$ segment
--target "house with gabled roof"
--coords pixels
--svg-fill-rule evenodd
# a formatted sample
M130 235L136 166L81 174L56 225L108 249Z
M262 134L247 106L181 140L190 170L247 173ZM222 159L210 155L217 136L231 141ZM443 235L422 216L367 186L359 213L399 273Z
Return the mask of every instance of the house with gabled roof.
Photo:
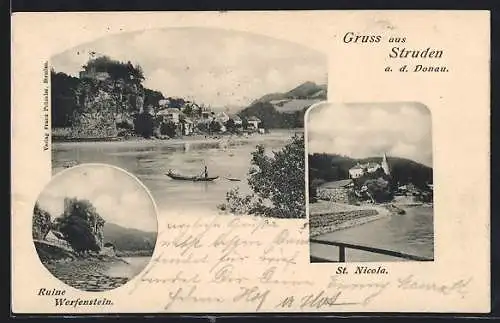
M248 123L250 128L258 129L260 124L262 121L258 118L254 116L251 116L247 118Z
M157 118L158 117L162 117L164 122L165 121L170 121L176 124L180 122L181 111L179 109L173 108L168 108L160 110L156 113Z

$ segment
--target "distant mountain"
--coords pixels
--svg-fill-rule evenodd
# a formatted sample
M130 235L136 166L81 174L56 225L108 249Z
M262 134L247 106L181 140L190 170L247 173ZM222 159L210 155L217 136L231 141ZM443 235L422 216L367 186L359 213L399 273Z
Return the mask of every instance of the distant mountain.
M297 99L303 99L310 98L316 96L317 98L319 92L324 94L324 98L322 99L326 99L326 95L327 87L326 85L317 85L316 83L308 81L300 85L286 93L286 98Z
M344 156L333 154L310 154L308 158L309 176L310 181L317 179L329 182L334 181L348 179L349 175L348 170L358 163L376 162L380 164L382 157L372 157L360 159L356 159ZM411 183L420 188L425 189L427 183L433 183L433 169L427 166L409 159L388 156L387 158L392 178L401 185Z
M273 93L267 94L256 100L249 106L237 113L242 117L247 117L254 116L259 118L262 122L265 128L300 128L304 127L304 115L306 110L315 103L326 100L327 96L327 85L317 85L316 83L308 81L284 93Z
M103 229L104 243L109 242L113 243L116 249L122 251L130 251L149 250L153 250L156 242L157 233L153 232L147 232L136 229L130 228L126 228L113 223L106 222Z
M283 100L302 99L312 99L327 100L327 85L319 85L313 82L308 81L292 89L287 92L281 93L273 93L267 94L258 99L253 102L253 104L259 102L267 102Z

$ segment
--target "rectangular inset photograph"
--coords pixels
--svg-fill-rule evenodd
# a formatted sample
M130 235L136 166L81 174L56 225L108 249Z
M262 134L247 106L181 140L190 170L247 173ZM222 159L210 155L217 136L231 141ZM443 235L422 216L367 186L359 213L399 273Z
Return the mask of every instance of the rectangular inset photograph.
M314 263L343 262L434 261L434 241L432 123L430 111L424 104L412 102L388 102L384 103L349 103L343 104L329 103L319 104L311 108L306 115L306 130L307 208L310 232L310 261Z

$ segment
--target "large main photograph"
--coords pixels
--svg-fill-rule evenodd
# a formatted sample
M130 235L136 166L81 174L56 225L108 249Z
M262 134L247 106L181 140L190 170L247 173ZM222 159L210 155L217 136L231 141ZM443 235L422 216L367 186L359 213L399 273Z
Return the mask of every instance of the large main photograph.
M63 177L73 169L92 163L106 164L116 166L136 176L150 191L158 209L160 221L176 214L210 214L214 212L231 217L250 215L262 217L300 219L306 217L304 118L306 110L314 104L327 99L327 60L325 55L300 44L243 32L206 28L175 28L119 34L85 44L53 56L51 60L51 78L52 170L54 175ZM83 290L109 290L108 276L127 276L126 264L131 258L116 260L121 255L152 255L152 233L138 229L130 230L115 225L112 235L106 235L106 223L98 227L92 225L92 219L109 209L90 199L80 203L79 196L66 196L71 190L61 188L57 201L59 207L37 204L34 216L34 232L44 232L36 235L36 247L44 246L44 250L37 249L42 262L57 277L66 277L60 271L77 273L83 263L99 262L101 277L94 277L95 281L104 282L105 286L86 286L85 279L77 284ZM62 201L75 201L63 211L66 218L78 220L73 236L86 232L89 249L80 243L76 251L66 240L82 240L61 233L61 226L50 224L61 215L48 212L62 208ZM134 207L123 208L115 209L140 223ZM86 205L94 216L83 210L70 214L75 205ZM127 196L138 203L146 198L129 192ZM73 186L98 184L82 181L70 181ZM111 251L113 256L101 257L102 253ZM120 243L129 239L139 243ZM48 237L59 237L46 243Z

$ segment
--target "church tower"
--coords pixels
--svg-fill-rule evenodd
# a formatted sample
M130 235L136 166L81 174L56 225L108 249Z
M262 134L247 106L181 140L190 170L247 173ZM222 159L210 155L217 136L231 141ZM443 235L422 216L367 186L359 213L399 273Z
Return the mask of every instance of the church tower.
M390 175L390 171L389 164L388 164L386 155L384 152L383 157L381 165L383 170L386 175Z

